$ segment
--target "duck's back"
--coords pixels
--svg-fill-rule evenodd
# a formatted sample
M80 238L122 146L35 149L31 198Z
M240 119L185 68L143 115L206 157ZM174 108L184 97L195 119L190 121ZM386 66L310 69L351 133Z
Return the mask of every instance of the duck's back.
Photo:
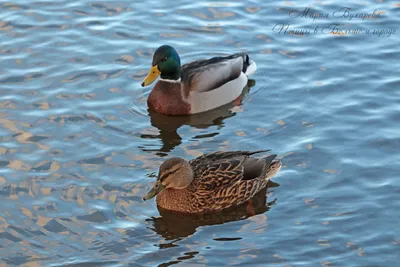
M267 182L266 178L268 167L276 155L272 155L264 159L253 158L250 155L256 152L236 151L231 152L219 152L205 155L190 162L195 173L195 179L187 189L193 194L193 203L200 212L220 210L231 206L238 205L248 200L252 197L259 191L266 186Z

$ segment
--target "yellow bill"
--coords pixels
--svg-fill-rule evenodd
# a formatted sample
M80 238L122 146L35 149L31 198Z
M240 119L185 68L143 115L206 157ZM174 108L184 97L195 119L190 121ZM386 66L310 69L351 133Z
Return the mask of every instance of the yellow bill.
M161 73L158 69L158 66L156 65L151 68L148 75L147 76L143 81L141 85L143 86L141 87L147 86L154 82Z

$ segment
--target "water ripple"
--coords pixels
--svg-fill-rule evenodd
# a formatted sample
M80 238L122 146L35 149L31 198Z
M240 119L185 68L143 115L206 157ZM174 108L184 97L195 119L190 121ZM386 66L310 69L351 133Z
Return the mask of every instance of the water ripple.
M279 34L271 30L275 24L288 23L297 28L312 28L338 22L341 26L365 29L394 28L398 25L398 5L386 1L350 3L345 4L359 12L381 11L380 20L292 19L287 14L294 9L304 10L305 6L292 2L196 2L185 0L170 2L153 0L143 3L129 2L63 1L0 3L3 13L0 19L0 56L3 67L0 71L0 197L2 201L0 237L9 250L0 253L5 264L62 266L101 265L163 266L176 265L199 265L216 266L239 264L245 266L283 265L332 266L358 265L395 266L397 262L399 189L398 172L399 122L398 33L388 37L319 34ZM274 184L254 199L256 215L250 217L245 206L218 214L197 217L179 216L158 209L153 202L143 202L141 198L157 175L157 168L166 157L181 156L189 159L214 150L262 149L269 148L282 157L283 167ZM146 101L151 88L141 88L140 83L149 69L153 52L162 44L171 44L178 50L183 62L237 52L248 52L257 63L258 70L241 102L195 116L171 118L148 110ZM342 7L337 3L327 1L313 3L314 12L330 13Z

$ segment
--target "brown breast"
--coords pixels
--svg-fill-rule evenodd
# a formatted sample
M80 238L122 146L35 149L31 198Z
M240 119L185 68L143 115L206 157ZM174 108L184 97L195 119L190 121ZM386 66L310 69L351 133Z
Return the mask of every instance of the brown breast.
M191 114L191 109L189 104L182 100L180 83L173 83L162 81L158 81L154 88L152 90L147 101L149 108L157 112L168 115L186 115Z
M168 210L180 212L192 212L191 204L192 200L192 196L191 195L187 190L183 189L179 190L175 189L165 189L165 190L159 193L156 198L156 204L162 208Z

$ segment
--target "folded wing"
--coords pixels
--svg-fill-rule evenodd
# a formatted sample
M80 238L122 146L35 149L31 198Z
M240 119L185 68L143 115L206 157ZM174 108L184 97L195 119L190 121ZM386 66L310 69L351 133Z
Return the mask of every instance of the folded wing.
M213 205L213 209L222 209L234 205L238 205L248 200L256 194L261 189L266 186L267 180L265 179L267 170L272 161L277 155L272 155L266 158L258 159L245 154L253 152L242 152L243 155L233 157L229 157L228 153L222 154L214 153L210 155L205 155L211 158L224 157L215 161L206 168L204 168L195 195L199 205L206 207Z
M246 71L249 61L248 55L244 53L240 53L225 57L216 57L206 60L202 60L196 61L183 65L181 71L181 82L183 87L184 97L187 98L191 92L206 92L217 88L226 83L239 77L241 73Z

